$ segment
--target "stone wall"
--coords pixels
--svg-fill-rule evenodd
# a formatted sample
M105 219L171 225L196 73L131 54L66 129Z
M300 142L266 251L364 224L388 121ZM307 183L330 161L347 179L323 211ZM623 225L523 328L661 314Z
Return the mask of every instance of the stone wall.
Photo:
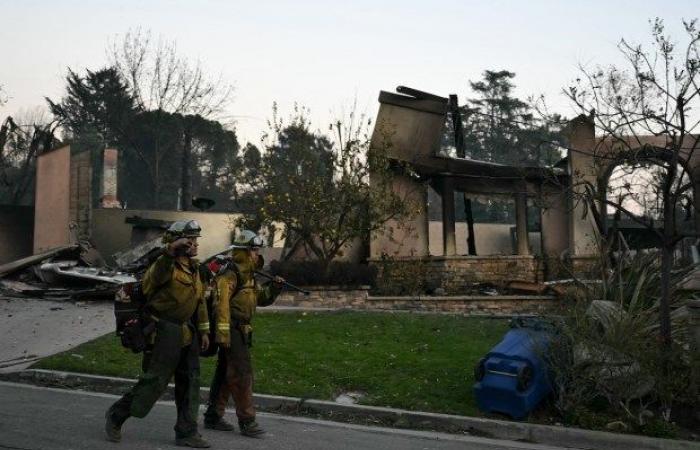
M395 258L387 261L375 260L370 262L378 266L377 284L381 292L408 294L422 294L440 289L446 294L465 295L474 284L487 282L497 285L504 285L511 281L523 281L534 282L543 280L543 266L540 259L533 256L509 255L507 256L435 256L423 258Z
M288 306L308 308L344 308L356 310L438 312L475 315L498 315L507 316L519 314L537 314L556 309L561 303L553 297L549 296L396 296L369 296L369 287L358 289L345 289L338 287L310 288L310 295L306 296L298 292L286 291L281 294L275 303L276 306Z
M377 310L399 310L454 313L469 315L484 315L507 316L525 314L541 314L556 309L560 303L556 298L549 296L517 296L508 295L504 296L431 296L397 297L368 297L366 309Z
M276 306L291 306L309 308L349 308L366 309L365 304L366 304L370 287L367 286L356 289L352 289L330 286L325 287L309 287L310 295L307 296L299 292L293 291L283 291L277 299L275 303Z
M91 154L88 150L71 155L70 170L69 214L71 222L71 227L75 227L75 231L71 238L75 239L83 239L89 237L91 232L90 226L92 218L92 169Z

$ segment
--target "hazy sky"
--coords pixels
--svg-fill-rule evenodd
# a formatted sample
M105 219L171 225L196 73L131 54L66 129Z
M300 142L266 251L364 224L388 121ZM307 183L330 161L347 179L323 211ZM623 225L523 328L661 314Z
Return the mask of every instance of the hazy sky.
M258 141L271 113L272 101L278 101L282 115L288 115L295 101L310 107L316 127L324 128L356 99L361 109L373 116L376 112L378 92L404 85L442 95L457 93L462 98L469 95L468 80L476 80L485 69L507 69L517 73L518 95L545 94L553 109L572 114L559 90L577 76L577 65L620 63L616 45L620 38L648 42L650 17L665 18L669 32L681 38L680 19L700 16L697 0L636 1L541 1L378 1L198 1L62 1L0 0L0 80L11 100L0 111L0 117L43 104L44 95L56 99L63 95L66 70L98 69L107 65L106 46L129 30L139 27L168 39L176 39L180 53L193 60L199 59L213 76L221 74L236 87L229 114L235 118L241 141Z

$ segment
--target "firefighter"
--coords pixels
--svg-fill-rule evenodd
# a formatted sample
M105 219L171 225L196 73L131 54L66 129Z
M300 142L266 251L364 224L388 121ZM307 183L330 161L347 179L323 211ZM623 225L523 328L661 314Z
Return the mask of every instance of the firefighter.
M229 397L233 398L241 435L252 437L261 437L265 432L256 421L256 413L253 401L253 369L251 361L250 348L252 344L253 329L251 325L257 306L268 306L274 302L281 289L282 277L275 277L273 282L261 286L255 280L254 271L262 266L262 259L259 255L259 250L263 244L262 238L248 229L236 236L230 263L221 269L216 278L216 287L218 298L216 309L217 325L215 334L219 349L216 371L213 377L207 409L204 416L204 428L222 431L234 431L234 426L224 420L224 413Z
M198 448L206 448L210 445L198 434L197 419L199 403L199 350L209 347L209 325L207 309L204 300L205 288L199 265L196 259L201 228L195 220L174 222L162 237L165 245L163 253L146 271L142 280L142 288L147 300L143 317L155 321L155 334L148 337L150 343L143 356L143 372L135 386L109 408L106 414L105 432L109 441L117 442L121 441L121 427L128 417L144 418L167 388L169 382L174 376L177 413L175 429L176 445Z

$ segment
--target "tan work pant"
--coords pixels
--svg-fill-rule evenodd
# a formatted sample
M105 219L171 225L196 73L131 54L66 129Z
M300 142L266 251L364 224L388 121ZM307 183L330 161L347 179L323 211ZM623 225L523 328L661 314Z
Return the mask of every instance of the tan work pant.
M235 405L236 413L239 422L248 422L254 419L256 414L253 399L253 370L249 348L245 341L240 330L233 328L231 334L231 343L229 348L220 347L218 355L216 370L212 382L207 410L204 415L205 421L209 423L214 423L223 417L229 397L232 397Z

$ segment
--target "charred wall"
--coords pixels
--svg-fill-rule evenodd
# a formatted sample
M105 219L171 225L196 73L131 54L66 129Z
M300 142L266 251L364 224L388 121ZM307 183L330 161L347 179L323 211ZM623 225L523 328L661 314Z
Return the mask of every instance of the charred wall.
M28 256L32 254L33 238L34 209L33 206L8 206L0 205L0 265Z

